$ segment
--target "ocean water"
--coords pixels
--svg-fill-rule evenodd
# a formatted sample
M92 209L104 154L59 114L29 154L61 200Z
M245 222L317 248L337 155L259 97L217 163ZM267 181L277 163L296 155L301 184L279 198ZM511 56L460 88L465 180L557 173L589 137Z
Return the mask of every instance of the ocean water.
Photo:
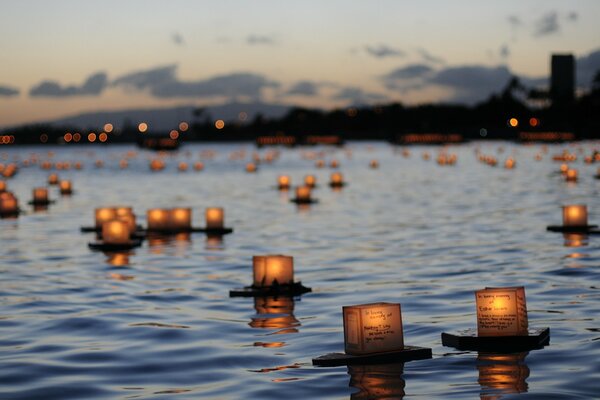
M82 161L84 169L52 171L73 182L74 194L64 198L52 187L50 196L57 201L46 210L35 212L27 205L33 186L44 186L49 172L36 166L24 167L7 185L19 198L25 213L17 219L0 219L0 399L198 399L322 399L421 398L425 399L572 398L600 398L600 236L591 236L578 243L546 230L547 225L561 223L561 204L587 203L591 222L600 222L600 180L593 179L597 166L574 161L581 177L578 183L565 183L550 156L565 149L590 154L596 143L548 146L541 162L533 158L543 147L484 142L453 146L447 150L459 156L455 166L438 166L434 159L440 147L410 147L409 157L384 143L352 143L342 148L281 149L277 161L260 164L257 174L246 173L243 168L256 148L245 144L184 145L178 153L166 157L166 170L151 173L147 163L157 154L127 146L91 147L1 147L1 163L34 155L54 161ZM147 208L192 206L194 225L203 226L203 210L209 206L224 206L226 224L235 231L219 240L196 232L187 238L147 241L127 254L107 254L87 248L94 235L80 233L80 227L93 224L93 208L114 205L131 205L143 224ZM442 346L440 334L476 327L474 291L484 286L525 286L530 326L551 327L550 345L542 349L512 354L477 353ZM342 306L380 301L401 303L405 344L433 348L433 359L386 365L323 368L312 366L311 358L343 350ZM229 290L252 284L251 256L268 252L294 255L296 278L314 291L293 299L229 298ZM275 190L277 174L289 174L296 184L309 172L316 175L320 184L313 194L320 202L302 209L288 201L290 194ZM326 186L332 168L317 169L307 152L322 152L319 157L338 160L348 185L337 192ZM177 162L204 161L205 171L178 172ZM499 166L491 167L477 161L476 150L499 157ZM507 156L515 156L517 167L510 171L500 165ZM118 162L128 155L129 168L120 170ZM380 160L379 169L368 168L370 159ZM97 158L105 161L104 169L93 167Z

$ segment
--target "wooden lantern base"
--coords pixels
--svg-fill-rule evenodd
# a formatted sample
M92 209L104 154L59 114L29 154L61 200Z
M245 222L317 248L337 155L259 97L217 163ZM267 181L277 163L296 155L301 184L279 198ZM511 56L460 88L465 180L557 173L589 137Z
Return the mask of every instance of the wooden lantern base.
M57 201L53 200L37 201L32 200L28 202L29 205L38 206L47 206L51 204L53 204Z
M311 199L307 200L295 198L291 199L289 201L300 205L305 204L315 204L319 202L317 199Z
M229 291L230 297L253 297L276 296L298 296L312 291L312 289L304 286L299 282L292 283L294 284L276 285L268 287L261 287L249 286L242 289L237 289Z
M110 251L116 251L133 249L133 248L141 246L143 240L131 240L127 243L119 244L111 244L105 243L101 241L87 243L91 250Z
M22 212L20 209L19 210L12 212L0 212L0 218L4 219L5 218L15 218L19 216Z
M397 351L364 355L351 355L343 353L331 353L312 359L313 365L317 366L328 367L355 364L374 364L391 363L406 362L416 360L432 358L432 352L431 348L427 348L414 346L405 346L403 350Z
M348 185L347 184L346 182L341 182L343 183L329 183L329 186L332 188L342 188Z
M585 225L581 226L547 226L547 230L553 232L576 233L595 233L600 232L595 229L599 227L597 225Z
M477 336L475 330L471 330L454 334L442 332L441 336L443 346L454 347L460 350L489 351L498 352L511 352L524 351L542 348L550 343L550 330L547 326L546 328L529 328L528 335L516 336Z

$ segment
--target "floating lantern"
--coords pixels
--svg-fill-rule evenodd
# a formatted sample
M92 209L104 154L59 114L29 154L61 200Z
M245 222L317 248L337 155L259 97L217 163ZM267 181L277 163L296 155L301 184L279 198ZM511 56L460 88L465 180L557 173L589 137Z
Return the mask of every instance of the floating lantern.
M6 182L2 180L0 180L0 193L5 192L7 188Z
M345 350L346 354L359 355L395 351L399 351L404 348L403 331L402 326L401 309L400 304L390 303L374 303L343 307Z
M48 189L44 187L37 187L33 189L33 194L32 192L33 198L31 204L38 205L46 205L50 203L48 196Z
M464 350L495 351L521 351L540 348L549 343L550 332L549 328L529 328L524 287L499 287L497 288L486 288L475 292L477 323L477 330L475 335L472 331L456 334L442 333L442 344Z
M330 168L334 168L334 169L339 167L339 163L338 160L334 159L332 160L331 160L330 164Z
M71 195L72 193L72 185L70 180L61 180L59 184L60 192L63 195Z
M178 165L178 170L182 172L184 172L188 170L188 164L185 162L181 161Z
M563 164L565 163L561 164L560 169L561 174L566 175L566 174L569 169L569 168L568 164Z
M201 162L196 162L194 165L194 169L197 171L202 171L204 168L204 164Z
M115 214L119 217L130 215L134 215L132 207L122 206L118 207L114 207Z
M10 191L7 191L0 193L0 216L4 217L8 216L9 217L15 216L19 214L18 198Z
M349 306L343 306L344 342L345 353L332 353L321 356L312 360L314 365L325 366L333 366L349 364L356 364L402 362L433 357L431 349L412 346L405 346L404 342L401 311L401 306L397 303L378 302L374 303Z
M379 164L378 160L373 159L373 160L370 161L369 166L371 169L375 169L379 168Z
M330 175L330 181L329 183L330 187L335 188L340 188L346 185L347 184L343 181L343 177L342 173L338 172L335 172Z
M280 175L278 178L278 189L281 190L287 190L289 189L291 184L291 180L289 176L285 175Z
M575 169L569 169L566 171L565 180L571 182L576 182L578 179L578 171Z
M104 207L102 208L95 208L95 226L98 230L102 229L103 223L110 220L116 219L117 215L115 209L111 208Z
M224 212L223 208L216 207L206 208L205 212L206 226L207 230L212 229L223 229L224 225Z
M292 256L271 254L253 256L253 285L243 289L230 291L230 296L235 296L252 297L270 295L280 295L293 296L302 294L311 291L311 289L303 286L300 282L294 282L294 260Z
M137 228L135 215L133 213L129 213L129 214L118 215L117 219L126 223L128 228L131 233L135 232Z
M315 176L313 175L306 175L304 178L304 184L310 188L312 188L316 187L316 183L317 181Z
M507 158L505 162L505 168L508 169L513 169L515 167L516 163L514 159L512 158Z
M323 160L317 160L315 163L315 167L317 168L321 168L325 167L325 161Z
M299 204L309 204L317 202L317 200L313 199L312 200L311 193L312 191L310 186L298 186L295 191L296 195L297 196L289 201Z
M588 224L588 214L586 205L567 205L562 207L563 215L563 226L568 227L586 227Z
M147 212L147 229L150 231L165 231L169 230L170 211L166 209L149 209Z
M175 208L170 210L169 219L169 229L175 231L183 231L190 230L191 228L192 212L191 208Z
M475 292L477 315L477 328L478 336L520 336L528 334L528 320L524 287L508 287L504 288L487 288Z
M53 173L48 176L48 184L51 185L57 185L59 181L58 175L54 173Z
M104 222L102 226L102 239L104 244L111 245L119 245L126 244L130 243L130 230L127 222L120 220L112 220Z
M251 162L246 164L246 172L251 173L252 173L256 172L257 168L256 164Z

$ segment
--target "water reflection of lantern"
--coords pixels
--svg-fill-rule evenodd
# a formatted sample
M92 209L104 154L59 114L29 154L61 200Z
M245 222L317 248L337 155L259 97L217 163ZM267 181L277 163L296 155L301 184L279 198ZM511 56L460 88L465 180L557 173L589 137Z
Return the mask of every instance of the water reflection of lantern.
M564 241L564 247L582 247L588 245L588 235L584 233L565 232L563 233Z
M573 182L577 181L578 179L578 171L575 169L568 169L565 176L566 181Z
M405 395L405 381L402 376L403 373L404 363L393 363L395 364L357 365L348 365L348 373L350 376L350 381L349 385L359 390L359 391L351 394L350 400L375 399L402 399Z
M478 336L516 336L528 334L528 320L524 287L507 287L503 288L486 288L475 292L477 313L477 328Z
M588 225L588 220L587 205L567 205L562 207L563 211L563 226L570 227L584 227Z
M160 209L149 209L147 212L147 224L148 230L160 231L169 230L169 218L170 214L169 210L164 209Z
M72 194L72 184L70 180L61 180L59 184L60 192L63 195L68 195Z
M48 189L44 187L37 187L33 189L33 198L32 203L35 204L48 204L49 202L48 193Z
M343 176L342 173L338 172L333 172L330 177L330 181L329 185L332 187L337 188L344 186L345 184L343 180Z
M223 243L223 236L221 235L214 235L208 234L206 235L205 244L205 248L208 250L220 250Z
M285 175L280 175L278 178L278 186L279 190L288 190L290 186L291 182L291 180L289 176Z
M175 208L170 210L169 221L169 230L179 231L191 229L191 225L192 213L191 208Z
M487 398L488 395L498 399L500 394L521 393L527 392L528 388L526 381L530 374L530 370L525 361L528 352L524 352L509 354L483 353L479 352L477 359L477 367L479 374L478 382L481 387L481 398Z
M254 307L258 316L253 317L249 325L254 328L283 329L287 330L277 333L293 333L298 331L295 329L291 330L285 328L293 328L300 325L300 323L293 314L294 308L294 301L293 297L283 296L276 297L268 296L266 297L255 297L254 302Z
M304 185L310 187L310 188L314 188L316 185L316 177L313 175L306 175L304 178Z
M224 227L224 209L219 207L212 207L205 210L206 228L209 229L220 229Z
M118 207L115 207L114 210L117 217L120 217L128 215L134 215L132 207L122 206Z
M117 267L121 267L129 265L130 262L129 257L130 254L127 252L104 252L107 257L107 258L106 262L111 265Z
M58 175L54 173L53 173L48 176L48 184L51 185L57 185L59 181Z
M345 353L353 355L360 355L403 350L404 346L400 303L381 303L375 303L343 307L344 331Z
M111 221L104 222L102 226L102 237L103 243L109 245L128 244L130 241L130 231L128 226L125 221L117 220L109 220Z
M105 207L103 208L96 208L95 211L95 225L97 229L101 229L103 225L104 222L118 218L116 212L114 208L109 208Z
M260 288L278 285L293 284L294 275L293 266L293 257L284 255L266 255L262 256L253 256L253 287Z

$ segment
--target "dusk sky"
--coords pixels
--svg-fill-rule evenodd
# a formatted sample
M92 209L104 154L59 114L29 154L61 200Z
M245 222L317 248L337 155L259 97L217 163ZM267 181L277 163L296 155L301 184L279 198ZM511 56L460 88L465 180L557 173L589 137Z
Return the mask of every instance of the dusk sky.
M11 0L0 3L0 127L39 121L90 111L193 105L220 104L231 100L268 102L328 108L360 103L383 103L397 100L407 104L444 101L473 102L484 98L505 85L512 73L532 84L545 83L549 73L549 58L552 53L574 53L578 62L578 84L588 88L594 72L600 68L600 1L433 1L285 1L147 1Z

